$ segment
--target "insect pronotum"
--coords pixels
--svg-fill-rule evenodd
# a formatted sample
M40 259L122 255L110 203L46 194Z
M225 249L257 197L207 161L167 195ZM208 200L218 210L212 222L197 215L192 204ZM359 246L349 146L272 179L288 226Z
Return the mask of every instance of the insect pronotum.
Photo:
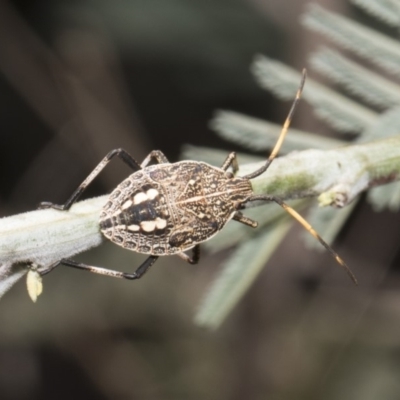
M215 167L203 162L185 161L170 163L161 151L152 151L140 165L125 149L115 149L108 153L63 205L58 205L48 202L41 203L40 208L53 208L65 211L75 202L86 188L116 155L135 171L113 190L101 212L99 226L105 237L124 248L150 256L132 273L122 272L81 263L68 259L61 259L39 272L44 276L60 264L100 274L129 279L139 279L144 275L160 256L177 255L187 262L193 264L198 263L200 256L200 243L208 240L215 235L232 219L253 228L257 227L257 222L243 215L241 211L248 202L260 200L274 202L278 204L301 224L308 232L320 242L346 271L353 281L357 283L355 276L341 258L320 236L305 219L280 199L274 196L265 194L257 195L252 191L251 179L256 178L267 170L278 153L284 140L303 89L307 71L303 70L301 82L292 105L273 150L262 167L247 175L239 177L235 175L238 170L236 153L230 153L220 168ZM184 252L192 249L191 257ZM231 167L234 173L227 171Z

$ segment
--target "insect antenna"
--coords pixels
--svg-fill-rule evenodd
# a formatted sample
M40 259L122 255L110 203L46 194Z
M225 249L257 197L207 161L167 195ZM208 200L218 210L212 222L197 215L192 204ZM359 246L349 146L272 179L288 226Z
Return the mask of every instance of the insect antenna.
M319 241L345 271L356 285L358 284L356 277L351 270L339 255L327 244L313 227L296 211L280 199L276 197L268 195L253 195L246 201L256 201L261 200L268 201L272 201L278 204L305 228L313 237ZM254 172L242 177L250 180L260 175L266 171L279 152L287 133L296 108L302 94L306 78L306 70L303 69L302 74L302 78L294 100L287 117L284 123L278 139L272 151L264 165Z
M354 274L341 257L327 244L313 227L296 211L294 209L278 198L273 196L267 195L254 195L247 201L256 201L261 200L272 201L278 204L305 228L313 237L319 241L332 256L337 262L347 273L352 280L355 285L359 285Z
M250 174L243 176L243 178L252 179L260 175L266 171L279 152L282 145L286 136L288 129L290 125L296 108L301 96L305 82L307 73L306 74L306 69L302 69L302 78L294 100L291 107L287 117L284 123L278 139L272 151L264 165L262 167Z

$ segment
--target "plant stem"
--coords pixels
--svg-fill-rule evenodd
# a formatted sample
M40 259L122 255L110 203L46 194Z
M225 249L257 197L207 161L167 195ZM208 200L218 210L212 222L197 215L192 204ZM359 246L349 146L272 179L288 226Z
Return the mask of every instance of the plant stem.
M307 150L293 153L275 160L267 172L252 181L253 189L256 194L267 193L284 199L318 196L321 206L331 205L342 207L349 203L362 191L372 187L397 180L400 176L400 136L394 137L365 144L349 146L333 150ZM106 195L77 203L67 212L49 209L39 210L0 219L0 297L28 270L30 265L36 264L40 267L45 267L60 259L69 257L99 245L102 239L98 223L100 210L106 201ZM240 168L239 174L247 174L255 170L259 164L247 164Z

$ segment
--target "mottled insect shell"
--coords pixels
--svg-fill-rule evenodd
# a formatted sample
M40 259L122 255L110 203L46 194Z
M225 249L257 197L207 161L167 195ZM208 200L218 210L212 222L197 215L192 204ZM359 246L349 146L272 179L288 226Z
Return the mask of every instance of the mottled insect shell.
M240 204L245 203L253 193L249 179L235 177L223 170L202 162L182 161L172 164L160 164L147 167L130 175L110 194L109 199L102 211L100 219L100 228L103 234L113 242L127 249L146 254L159 255L171 255L187 250L217 234L233 216Z

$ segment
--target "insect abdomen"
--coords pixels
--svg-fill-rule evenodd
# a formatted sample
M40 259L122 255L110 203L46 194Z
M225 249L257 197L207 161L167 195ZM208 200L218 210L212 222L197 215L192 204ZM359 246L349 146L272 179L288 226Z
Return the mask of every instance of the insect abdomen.
M162 255L169 254L165 238L170 230L170 225L169 221L170 217L168 207L166 203L164 195L158 185L152 184L147 180L143 179L143 175L141 172L142 183L137 175L139 174L133 174L122 183L110 196L110 200L105 207L100 219L100 228L103 234L109 239L122 247L142 253L149 254L158 254Z

